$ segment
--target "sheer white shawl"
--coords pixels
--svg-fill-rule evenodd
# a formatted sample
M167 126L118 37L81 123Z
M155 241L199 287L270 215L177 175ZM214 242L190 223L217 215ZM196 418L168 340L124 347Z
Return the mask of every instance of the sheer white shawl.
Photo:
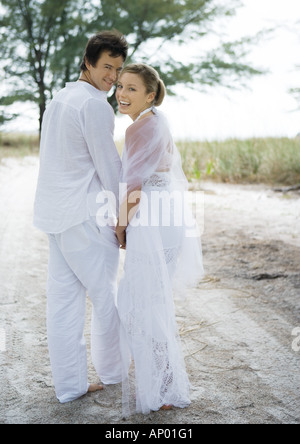
M121 201L127 199L130 194L137 190L162 190L172 193L172 202L182 215L179 223L175 222L176 227L181 226L181 230L177 237L177 245L175 246L179 252L176 272L174 276L174 288L181 291L187 286L195 286L203 276L202 254L199 229L187 202L188 181L183 171L181 157L172 137L167 120L162 113L153 108L152 114L134 122L127 130L122 162L122 183L126 184ZM166 198L162 203L161 212L167 212L171 209ZM148 221L150 226L153 221L162 220L161 215L153 218L153 213ZM153 243L152 248L159 248ZM142 201L140 206L144 207Z

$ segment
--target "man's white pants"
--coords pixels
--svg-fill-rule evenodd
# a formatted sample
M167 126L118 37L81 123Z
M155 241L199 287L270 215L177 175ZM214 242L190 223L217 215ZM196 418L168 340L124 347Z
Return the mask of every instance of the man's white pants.
M91 343L93 363L101 380L105 384L114 384L122 381L122 369L119 339L119 318L115 303L117 288L117 276L119 260L119 246L113 230L108 227L99 229L94 218L90 220L63 233L49 235L50 249L47 297L48 302L47 313L48 342L52 369L57 398L62 404L74 400L87 393L89 386L87 376L87 356L84 335L86 296L87 291L93 305L92 330L92 339Z

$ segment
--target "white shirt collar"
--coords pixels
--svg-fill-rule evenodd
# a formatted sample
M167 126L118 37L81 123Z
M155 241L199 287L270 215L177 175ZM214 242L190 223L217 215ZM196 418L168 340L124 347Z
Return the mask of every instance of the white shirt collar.
M107 94L109 94L105 91L101 91L96 88L92 85L86 82L80 81L79 80L76 82L70 82L66 83L66 87L69 88L77 87L79 85L84 87L92 92L97 95L102 95L100 96L106 99L107 99Z

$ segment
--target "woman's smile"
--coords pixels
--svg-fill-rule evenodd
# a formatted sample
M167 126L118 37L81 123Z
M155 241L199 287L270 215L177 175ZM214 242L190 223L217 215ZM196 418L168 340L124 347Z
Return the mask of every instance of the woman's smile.
M119 108L119 112L123 114L128 114L134 120L136 120L140 114L142 112L151 106L155 97L155 93L148 94L145 86L141 78L137 75L130 73L124 73L121 77L117 85L117 90L116 97L118 102Z
M130 102L128 102L120 100L119 102L119 106L122 107L126 107L124 108L128 107L127 108L131 105Z

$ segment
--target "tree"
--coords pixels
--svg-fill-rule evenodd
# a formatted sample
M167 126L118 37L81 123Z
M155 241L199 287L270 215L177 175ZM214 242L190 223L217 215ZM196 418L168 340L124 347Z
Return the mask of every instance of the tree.
M168 54L167 45L181 45L196 39L200 39L214 32L213 25L216 20L234 15L239 0L229 0L224 7L221 1L211 0L94 0L88 2L81 0L1 0L3 7L0 11L0 52L8 93L0 99L0 105L8 106L16 102L29 101L36 103L40 111L40 127L47 102L52 98L54 92L64 86L66 82L78 79L80 61L88 37L99 30L116 28L127 36L130 44L129 61L139 60L149 62L157 68L171 93L175 84L183 83L189 87L198 87L220 85L231 87L243 78L262 73L242 62L251 41L245 38L239 42L223 42L216 48L204 53L187 64ZM115 105L114 96L109 100ZM152 50L147 47L151 42Z
M16 102L30 101L36 103L40 110L40 127L47 102L52 94L52 89L56 86L51 73L51 59L56 48L63 43L64 27L74 25L68 21L73 9L78 2L71 0L2 0L3 12L1 12L0 25L1 59L6 61L2 65L10 92L0 100L1 105L8 106Z

